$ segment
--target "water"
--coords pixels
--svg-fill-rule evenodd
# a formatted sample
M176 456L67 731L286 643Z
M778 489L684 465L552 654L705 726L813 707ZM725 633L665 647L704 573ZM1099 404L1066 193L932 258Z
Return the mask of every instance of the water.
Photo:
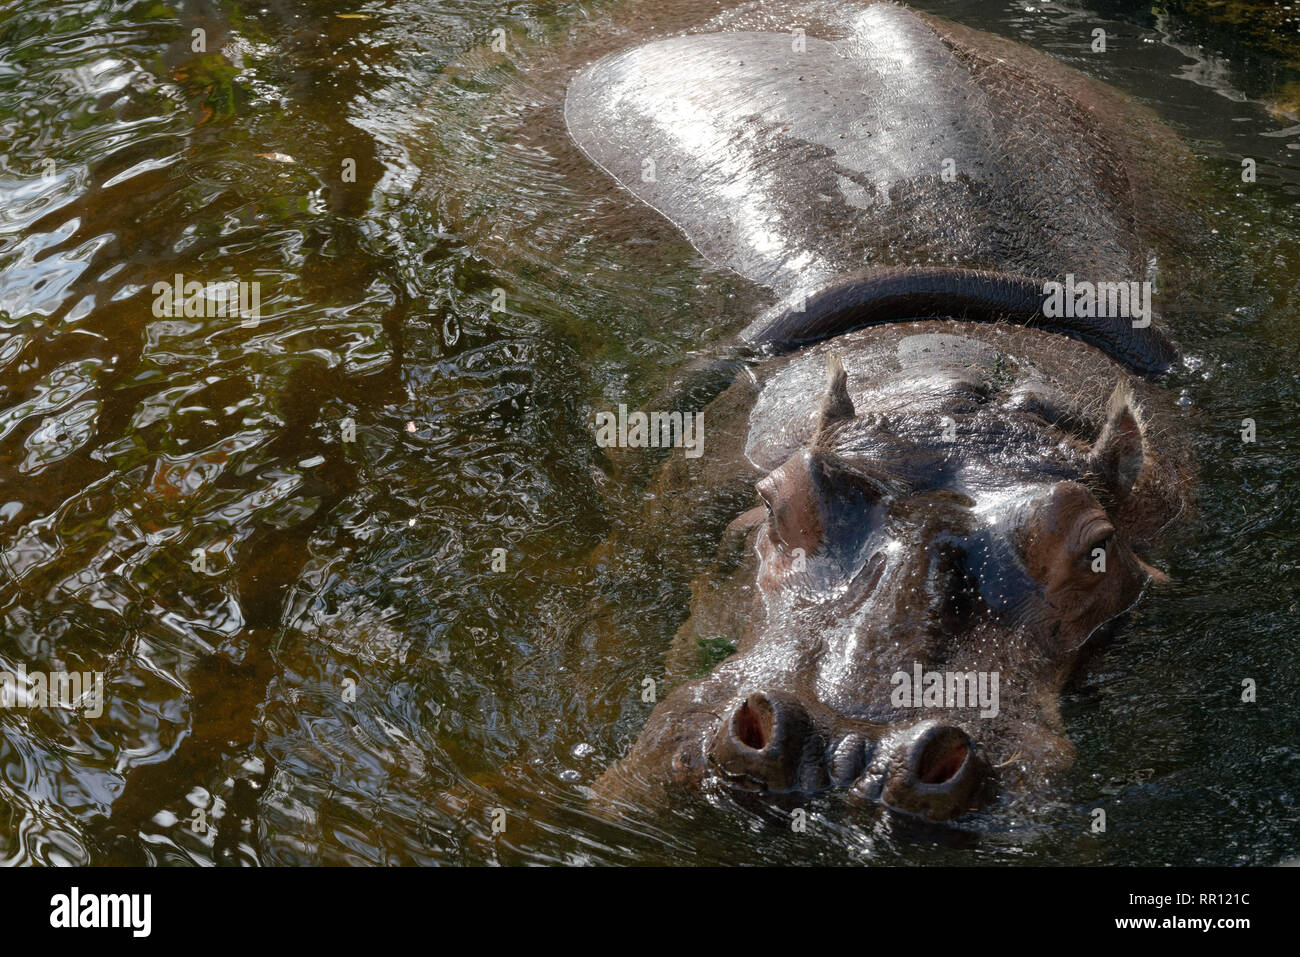
M102 717L64 709L0 711L0 861L7 863L600 863L747 862L1272 863L1296 854L1300 824L1297 490L1300 135L1295 73L1189 21L1154 17L1142 4L923 2L916 6L1026 42L1131 92L1186 136L1210 173L1204 204L1220 232L1200 308L1169 318L1191 361L1169 384L1184 395L1203 470L1201 506L1189 533L1158 557L1175 583L1148 597L1106 658L1064 701L1079 760L1068 782L1031 802L996 806L958 828L923 833L819 799L803 835L779 821L686 808L619 825L589 815L583 789L632 742L645 717L641 679L658 674L689 595L682 577L630 543L610 566L589 559L611 533L635 544L636 479L610 465L592 441L589 413L650 396L691 354L755 314L764 294L702 263L669 226L637 213L555 133L554 97L583 49L627 45L639 16L593 4L458 2L5 2L0 5L0 669L104 671L109 695ZM152 315L153 286L175 276L261 283L261 320ZM486 50L496 26L508 31L509 57ZM1087 49L1094 26L1111 36L1105 57ZM1107 808L1107 834L1089 834L1092 807ZM1240 182L1242 156L1257 160L1258 182ZM1257 422L1258 443L1240 441L1245 417ZM1241 703L1243 679L1257 683L1258 702Z

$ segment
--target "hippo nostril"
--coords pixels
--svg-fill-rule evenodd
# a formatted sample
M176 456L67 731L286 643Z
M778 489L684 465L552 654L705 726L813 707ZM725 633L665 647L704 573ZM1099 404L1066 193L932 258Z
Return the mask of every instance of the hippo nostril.
M762 694L754 694L749 697L733 715L733 732L737 740L744 745L755 750L762 750L771 738L773 715L770 703Z
M787 790L800 784L805 752L820 754L825 745L819 739L813 740L813 730L807 711L795 696L783 691L753 692L736 704L729 717L720 724L710 750L709 759L732 782L751 789L755 786L775 791Z
M893 746L882 799L888 806L936 821L945 820L969 808L986 777L987 767L970 737L959 727L930 720L912 728Z
M964 736L947 738L936 736L928 742L918 761L916 774L919 781L928 784L941 784L948 781L957 775L966 762L969 755L969 746Z

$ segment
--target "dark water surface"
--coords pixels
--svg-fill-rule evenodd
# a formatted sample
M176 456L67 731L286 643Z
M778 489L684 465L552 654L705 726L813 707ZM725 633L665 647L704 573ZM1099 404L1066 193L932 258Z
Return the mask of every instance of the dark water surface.
M104 671L108 694L102 717L74 709L0 709L0 863L824 862L1275 863L1300 851L1300 517L1300 316L1300 135L1295 72L1140 3L922 2L915 6L1028 43L1135 95L1188 139L1209 173L1204 204L1220 233L1201 309L1166 317L1189 358L1168 384L1183 395L1204 471L1200 511L1189 534L1159 557L1175 584L1149 594L1107 656L1066 698L1064 712L1079 761L1057 792L991 808L956 828L915 834L884 816L815 801L809 830L697 808L618 826L587 814L584 788L631 743L645 718L641 679L662 674L666 645L685 614L686 583L627 545L614 573L588 564L591 551L630 520L637 492L594 446L591 411L649 397L690 354L751 317L763 294L704 263L667 225L637 214L557 135L554 102L588 35L619 47L640 38L608 27L638 21L613 5L509 2L120 2L0 0L0 671ZM181 273L189 280L260 282L261 320L153 315L152 285ZM1108 833L1089 834L1090 809L1107 807ZM1088 50L1095 26L1110 34L1108 54ZM1258 183L1240 182L1242 156L1258 161ZM1240 441L1244 417L1257 421L1258 444ZM507 55L489 49L496 27L507 31ZM1245 678L1258 683L1258 703L1240 702ZM492 833L493 808L506 810L506 832ZM193 29L204 29L207 53L192 50Z

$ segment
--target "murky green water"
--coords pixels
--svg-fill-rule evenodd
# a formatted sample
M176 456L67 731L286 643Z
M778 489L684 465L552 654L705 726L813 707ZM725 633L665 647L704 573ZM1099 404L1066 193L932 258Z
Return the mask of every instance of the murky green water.
M689 355L751 316L763 294L704 264L670 228L628 205L559 135L555 99L580 50L635 41L609 27L642 21L608 5L469 2L72 2L0 1L0 670L105 672L108 695L102 716L62 708L0 710L0 861L127 863L827 862L1272 863L1300 851L1300 651L1295 640L1299 584L1300 116L1290 114L1300 76L1241 47L1216 55L1217 34L1139 3L921 2L916 6L1020 40L1113 83L1147 103L1194 144L1214 185L1204 200L1221 234L1196 307L1167 317L1191 360L1169 383L1184 394L1204 473L1201 509L1188 536L1159 557L1176 582L1147 598L1107 657L1066 699L1065 716L1079 759L1069 782L1032 802L994 807L957 829L920 834L828 799L814 804L810 831L698 809L615 826L586 813L583 789L631 743L645 718L641 679L659 674L688 593L679 573L626 545L615 569L589 567L589 554L614 531L632 543L637 483L613 470L591 439L589 412L650 396ZM185 279L260 282L260 321L153 315L153 284ZM1091 808L1108 808L1108 833L1088 834ZM1108 29L1109 53L1088 51L1093 27ZM1241 158L1257 160L1258 182L1241 183ZM1241 443L1244 417L1257 421L1258 443ZM490 51L494 28L506 30L508 54ZM1258 683L1257 703L1240 702L1245 678ZM506 810L506 833L492 833L493 808Z

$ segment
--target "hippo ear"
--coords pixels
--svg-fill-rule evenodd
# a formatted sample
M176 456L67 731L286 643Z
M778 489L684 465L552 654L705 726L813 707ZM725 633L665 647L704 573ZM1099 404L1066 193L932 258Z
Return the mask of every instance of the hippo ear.
M827 389L820 403L817 425L817 435L819 439L825 435L831 427L841 421L853 418L856 413L847 388L847 374L839 356L833 353L828 353L826 366L827 380Z
M1139 478L1145 459L1144 430L1129 386L1122 381L1114 390L1108 404L1105 424L1093 447L1091 458L1091 471L1103 481L1106 488L1120 501L1127 497Z

